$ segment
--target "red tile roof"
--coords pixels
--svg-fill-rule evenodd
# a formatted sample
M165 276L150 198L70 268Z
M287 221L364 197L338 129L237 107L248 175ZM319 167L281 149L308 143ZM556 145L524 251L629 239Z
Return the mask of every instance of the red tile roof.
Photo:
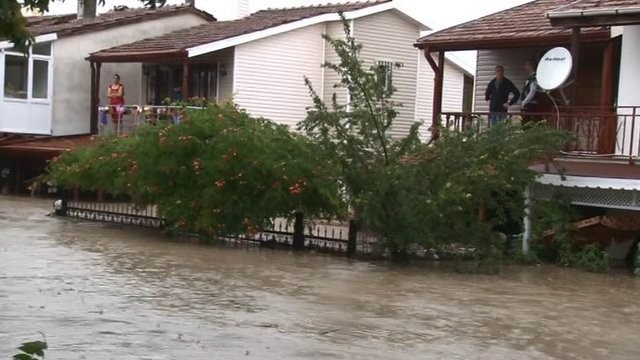
M358 10L389 2L393 0L377 0L372 1L335 4L279 9L269 9L260 11L238 20L210 23L190 28L180 30L164 35L106 49L92 54L91 58L95 60L110 61L126 61L148 59L167 55L186 56L186 49L235 37L310 18L321 15L342 12L348 12Z
M550 11L571 3L576 0L537 0L528 3L436 32L419 39L417 46L421 48L428 47L433 50L469 50L495 48L555 44L559 42L569 42L571 30L552 27L546 14ZM605 38L609 36L609 30L601 28L591 28L583 30L583 36L587 37L591 36Z
M83 33L97 31L118 26L162 18L185 13L192 13L202 17L210 21L216 21L213 16L203 11L187 6L166 6L153 10L145 8L137 8L122 10L113 10L106 13L100 14L94 18L85 18L77 19L75 14L48 16L41 16L27 17L27 23L28 29L34 36L51 33L57 33L58 37L61 37Z

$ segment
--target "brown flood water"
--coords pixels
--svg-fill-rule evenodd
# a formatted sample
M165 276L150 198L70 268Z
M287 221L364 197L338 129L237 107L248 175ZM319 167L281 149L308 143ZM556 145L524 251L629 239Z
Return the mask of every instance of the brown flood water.
M551 267L511 267L501 276L462 276L437 268L388 266L313 254L294 254L283 251L218 248L171 242L153 232L58 219L45 216L51 208L51 201L0 197L0 359L8 359L20 342L39 339L38 331L45 333L50 346L46 359L563 359L640 359L640 281L624 274L598 275Z

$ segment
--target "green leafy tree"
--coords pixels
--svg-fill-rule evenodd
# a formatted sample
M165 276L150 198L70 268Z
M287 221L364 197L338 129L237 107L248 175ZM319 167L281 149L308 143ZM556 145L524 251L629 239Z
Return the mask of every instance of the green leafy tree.
M523 218L523 203L522 194L526 185L534 181L535 175L529 168L530 162L537 159L547 159L568 140L567 135L545 126L534 126L525 131L518 125L503 125L486 132L467 131L462 133L445 131L440 140L430 145L420 144L415 123L404 137L391 137L390 131L398 114L397 109L400 105L393 101L395 88L389 84L385 75L389 68L375 65L367 68L360 58L361 45L353 38L347 22L344 20L344 40L323 36L338 55L339 62L322 64L327 68L337 73L342 81L336 87L348 90L350 102L342 105L335 94L327 103L307 80L314 105L299 126L312 140L323 148L340 167L347 197L363 226L378 235L380 248L394 258L405 258L413 245L441 246L456 242L471 244L485 254L494 255L501 252L492 230L510 218ZM495 215L488 221L478 218L480 208L488 208Z
M22 13L22 8L34 11L45 13L49 11L49 5L55 1L64 2L64 0L2 0L0 3L0 38L4 38L8 39L12 42L19 48L24 49L31 43L32 37L27 28L27 22ZM152 9L166 5L166 0L139 0L146 6ZM105 4L105 0L84 0L82 1L96 3L102 6Z
M44 352L48 347L45 337L44 341L25 342L18 348L19 352L12 357L13 360L41 360L45 359ZM43 337L44 339L44 334L41 333Z
M65 154L51 163L48 177L64 187L91 190L104 189L110 193L127 195L135 203L142 207L155 205L171 227L211 235L238 234L256 231L269 226L274 218L291 216L300 210L310 217L338 216L344 208L336 186L337 168L327 161L322 149L305 138L267 120L254 118L229 103L222 106L214 105L205 110L194 110L183 115L187 118L179 125L162 124L141 126L130 138L98 138L93 146Z

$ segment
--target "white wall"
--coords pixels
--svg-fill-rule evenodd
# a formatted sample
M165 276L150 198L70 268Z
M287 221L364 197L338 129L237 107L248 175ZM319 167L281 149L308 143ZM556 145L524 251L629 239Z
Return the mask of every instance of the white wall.
M432 124L433 97L435 81L435 75L421 50L419 58L419 67L418 80L416 94L416 118L423 123L420 128L420 137L422 141L429 141L431 134L429 130ZM463 112L464 82L465 72L457 66L452 64L449 60L445 60L445 65L443 85L443 89L442 112ZM437 64L437 57L432 54L432 56Z
M56 41L54 49L54 77L53 120L53 135L67 135L88 133L90 129L90 100L91 74L89 62L84 59L91 53L114 46L164 34L175 30L197 25L207 21L195 14L180 14L180 15L154 20L63 38ZM131 64L103 64L101 73L100 96L100 104L107 104L106 89L111 80L114 73L119 73L125 88L125 101L129 104L142 103L142 66L138 63Z
M331 69L325 68L324 71L323 83L313 83L314 88L318 93L322 95L324 101L328 104L330 104L333 94L335 93L339 104L345 104L348 100L347 90L344 88L334 88L334 85L340 83L341 79L337 73ZM342 22L338 21L326 23L326 27L324 33L334 39L344 39L345 37L344 28ZM335 64L339 63L339 58L331 45L323 40L324 44L324 61L320 58L318 62L320 64L326 62Z
M323 41L320 35L324 32L325 24L318 24L237 46L235 54L235 81L234 98L237 104L248 111L251 115L264 117L295 129L298 123L305 119L307 108L313 104L304 80L305 75L315 84L320 84L322 79L322 70L320 66L324 55Z
M640 25L626 26L622 29L623 36L621 53L620 72L617 106L640 106ZM631 142L633 140L633 155L638 157L640 148L640 108L636 109L635 128L635 132L632 137L631 130L631 117L632 109L619 109L619 115L629 115L626 118L621 116L619 120L621 122L627 120L627 126L623 127L628 131L619 133L619 142L624 142L624 148L621 153L628 156L630 148Z
M361 57L366 67L375 65L377 61L383 61L398 62L404 64L400 69L393 69L393 85L396 89L393 100L403 105L397 108L399 113L390 132L391 136L403 136L407 134L410 128L417 120L415 111L418 65L418 50L413 45L420 34L420 30L417 24L409 22L392 10L356 19L353 31L356 41L362 43Z
M478 51L478 55L475 86L475 92L474 111L479 112L489 112L489 104L484 98L487 85L495 76L495 66L502 65L505 69L505 77L512 81L518 90L521 90L529 74L525 71L524 66L526 60L536 54L536 49L526 48L518 48L514 49L484 50ZM520 106L516 104L508 110L517 112Z

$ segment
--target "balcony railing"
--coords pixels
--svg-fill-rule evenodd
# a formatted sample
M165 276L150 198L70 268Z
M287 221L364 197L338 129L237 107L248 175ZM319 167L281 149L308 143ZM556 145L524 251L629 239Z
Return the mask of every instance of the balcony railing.
M564 107L553 113L508 113L512 119L527 119L531 121L543 121L550 126L572 132L575 136L575 141L568 145L564 151L572 155L597 156L623 156L633 158L640 156L640 106L622 106L618 107ZM490 127L489 112L475 112L469 113L447 112L442 114L441 125L450 130L459 131L472 129L477 131L481 131Z
M168 122L169 123L178 124L184 119L184 109L195 110L201 110L205 107L187 106L162 106L146 105L142 106L138 105L107 105L98 107L99 117L99 126L104 129L113 124L112 130L118 135L127 133L132 129L144 123ZM115 123L112 118L112 111L115 115L117 120Z

